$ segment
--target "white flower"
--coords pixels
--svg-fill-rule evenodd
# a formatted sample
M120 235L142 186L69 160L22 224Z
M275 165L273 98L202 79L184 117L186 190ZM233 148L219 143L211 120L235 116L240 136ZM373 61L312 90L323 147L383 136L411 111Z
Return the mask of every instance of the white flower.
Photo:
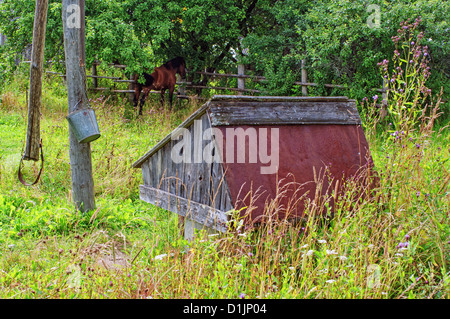
M332 283L336 281L334 280L330 279L332 280L327 280L326 283Z
M326 254L329 255L336 254L338 253L334 250L326 250Z
M348 259L346 256L339 256L339 259L342 261L344 261Z
M295 269L295 267L287 267L291 270L294 271Z
M306 244L301 247L303 249L308 247L308 245Z
M158 255L153 258L156 260L162 260L165 256L166 258L167 254L160 254L162 255Z
M318 240L319 243L326 243L326 240Z
M308 252L306 252L306 253L302 255L302 257L307 256L311 256L314 252L314 250L308 250Z

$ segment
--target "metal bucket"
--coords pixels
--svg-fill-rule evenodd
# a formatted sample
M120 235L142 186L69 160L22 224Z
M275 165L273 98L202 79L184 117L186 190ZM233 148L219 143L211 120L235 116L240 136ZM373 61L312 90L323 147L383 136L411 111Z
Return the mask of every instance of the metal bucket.
M100 137L99 129L94 110L91 108L77 110L71 113L66 117L79 143L87 143L95 140Z

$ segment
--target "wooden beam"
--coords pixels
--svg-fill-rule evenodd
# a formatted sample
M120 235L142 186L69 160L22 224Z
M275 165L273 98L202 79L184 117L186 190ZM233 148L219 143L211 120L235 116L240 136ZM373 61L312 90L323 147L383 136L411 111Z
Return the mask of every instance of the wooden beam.
M361 124L361 122L355 103L346 101L338 102L269 102L264 103L256 102L242 102L238 101L228 102L222 102L216 101L210 104L211 115L211 121L213 126L233 125L292 125L315 124Z
M211 86L193 85L186 85L187 88L197 88L208 89L225 90L243 92L250 92L257 93L261 92L259 90L251 89L244 89L229 87L217 87Z
M227 231L227 216L224 212L203 204L183 198L179 196L151 187L140 184L139 189L140 199L157 206L170 211L187 218L202 225L206 228L211 228L218 231L225 232Z
M86 92L85 46L85 33L84 28L85 20L84 16L85 8L85 4L84 0L62 0L62 12L66 69L67 81L68 103L68 114L78 109L88 108L88 98ZM72 187L72 195L75 206L78 210L87 211L95 209L94 190L94 185L92 173L92 165L90 143L79 143L71 127L69 125L69 151L71 171Z
M92 78L97 78L106 79L119 80L122 78L118 77L104 76L92 75L88 75L85 77Z
M48 0L36 0L33 35L32 46L32 53L30 67L30 87L28 105L28 121L25 151L24 150L23 159L37 161L39 160L40 130L41 104L42 86L43 61L45 44L45 35L48 6Z

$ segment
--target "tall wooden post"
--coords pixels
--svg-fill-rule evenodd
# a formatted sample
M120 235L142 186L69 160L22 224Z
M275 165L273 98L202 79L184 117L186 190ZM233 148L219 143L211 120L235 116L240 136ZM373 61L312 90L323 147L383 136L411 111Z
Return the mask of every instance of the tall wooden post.
M88 100L86 92L85 46L85 0L62 0L62 13L64 36L65 58L68 96L68 110L69 114L77 109L88 107ZM90 143L79 143L71 127L69 125L69 151L71 168L72 186L72 196L76 208L84 212L95 208L94 187L92 172L92 167Z
M245 89L245 79L240 77L238 77L237 82L238 89ZM237 72L238 75L244 75L245 71L245 68L243 64L238 64L237 67L238 71Z
M42 82L42 75L44 55L46 23L47 17L48 0L36 0L33 35L32 46L32 51L30 67L30 82L28 106L28 122L25 151L24 150L23 159L37 161L39 160L40 128L41 104Z
M97 65L95 61L92 65L92 72L93 78L92 76L93 84L93 88L97 88L98 86L97 77L96 79L97 73Z
M301 60L301 82L303 83L307 83L307 73L305 68L305 64L304 60ZM308 95L307 91L307 87L306 85L302 85L302 95L306 96Z

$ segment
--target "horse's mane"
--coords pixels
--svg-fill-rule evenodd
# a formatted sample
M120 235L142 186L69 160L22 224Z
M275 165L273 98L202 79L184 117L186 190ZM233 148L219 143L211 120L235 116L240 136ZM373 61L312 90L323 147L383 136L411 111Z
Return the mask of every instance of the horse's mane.
M172 68L176 69L182 65L185 65L185 61L183 57L177 57L175 58L170 60L164 64L164 68L165 67L168 69Z

